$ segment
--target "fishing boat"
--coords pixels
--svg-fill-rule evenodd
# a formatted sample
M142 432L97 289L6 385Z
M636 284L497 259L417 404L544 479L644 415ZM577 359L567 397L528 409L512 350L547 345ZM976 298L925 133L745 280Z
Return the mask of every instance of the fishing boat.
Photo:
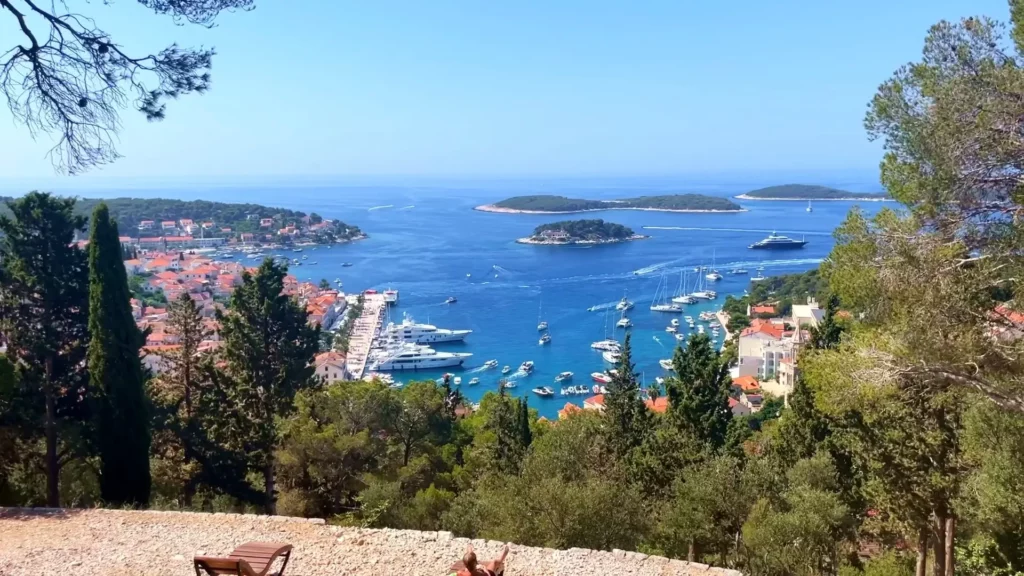
M551 337L549 333L545 333L540 337L539 341L539 345L545 345L551 342Z
M555 377L555 382L560 382L570 380L573 378L573 372L567 371L562 372Z
M483 366L486 369L492 369L497 367L498 366L498 362L496 359L492 359L485 362Z
M468 383L470 386L479 384L481 380L477 377L472 377Z
M551 387L546 386L542 387L538 387L531 390L536 394L542 397L551 397L555 395L554 391Z
M531 373L534 368L534 361L524 361L520 366L519 370L526 373Z
M612 378L609 374L602 372L595 372L591 374L591 379L595 382L603 384L607 384L611 382Z
M501 374L505 375L509 374L512 370L510 366L507 365L502 368L501 373Z

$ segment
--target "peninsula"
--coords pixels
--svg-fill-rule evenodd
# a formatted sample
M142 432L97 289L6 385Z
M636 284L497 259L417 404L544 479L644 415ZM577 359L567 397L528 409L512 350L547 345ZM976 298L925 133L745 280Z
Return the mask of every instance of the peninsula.
M763 188L747 192L735 197L744 200L781 200L812 201L849 200L866 201L886 201L892 199L885 193L871 193L851 192L818 185L788 184Z
M608 244L648 238L647 236L635 234L631 228L599 219L562 221L537 226L531 236L518 239L517 243L528 244L553 245Z
M592 200L572 198L555 195L540 195L518 196L490 204L478 206L474 209L481 211L504 213L535 214L573 213L606 210L642 210L680 212L740 212L744 210L741 206L726 198L693 194L674 194L670 195L644 196L612 200Z

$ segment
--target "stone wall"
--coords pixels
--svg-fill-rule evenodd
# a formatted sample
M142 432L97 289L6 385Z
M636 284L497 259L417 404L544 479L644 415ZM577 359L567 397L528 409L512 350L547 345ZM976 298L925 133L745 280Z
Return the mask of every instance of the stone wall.
M40 509L0 508L0 574L7 576L129 576L193 576L192 555L227 555L235 546L250 541L286 542L295 546L286 576L413 575L445 576L452 563L460 559L467 545L472 543L482 561L497 555L503 543L454 537L448 532L425 532L384 529L365 529L328 526L324 520L252 515L93 509ZM650 576L741 576L739 572L633 552L578 549L559 550L511 544L505 572L508 576L595 574Z

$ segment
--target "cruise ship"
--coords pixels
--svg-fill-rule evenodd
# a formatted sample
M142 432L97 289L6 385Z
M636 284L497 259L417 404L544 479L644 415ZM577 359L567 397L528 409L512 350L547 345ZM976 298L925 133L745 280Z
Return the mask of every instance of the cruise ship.
M460 366L473 354L465 353L439 352L427 346L407 343L374 351L369 358L368 369L374 371L422 370Z
M773 231L766 239L753 243L747 247L751 249L790 249L801 248L807 244L807 240L800 240L792 239L786 236L778 235Z
M433 325L415 323L411 317L406 316L401 324L388 323L384 334L388 339L417 344L429 344L464 341L467 335L472 334L472 330L453 330L438 328Z

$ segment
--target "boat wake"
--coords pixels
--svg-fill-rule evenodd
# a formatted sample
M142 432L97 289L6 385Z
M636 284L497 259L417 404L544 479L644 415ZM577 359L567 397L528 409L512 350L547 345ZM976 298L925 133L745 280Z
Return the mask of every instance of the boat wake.
M377 206L369 208L368 209L367 211L372 211L390 208L391 208L395 207L392 205L383 205L381 206Z
M653 340L663 347L664 347L664 345L658 337L659 336L653 336Z
M774 230L752 229L720 228L698 227L657 226L642 226L642 229L655 230L701 231L745 232L754 233L769 234L773 232L785 234L800 235L831 236L832 232L798 231Z
M400 210L409 210L415 208L415 206L413 205L408 205L410 206L405 206L399 209Z
M464 373L469 374L473 374L482 372L488 369L486 366L478 366L480 367L473 368L465 371Z
M611 302L605 303L592 306L586 309L588 311L601 311L613 308L618 304L618 301L613 301Z
M507 274L513 274L513 272L500 266L496 265L492 265L492 269L496 272Z

